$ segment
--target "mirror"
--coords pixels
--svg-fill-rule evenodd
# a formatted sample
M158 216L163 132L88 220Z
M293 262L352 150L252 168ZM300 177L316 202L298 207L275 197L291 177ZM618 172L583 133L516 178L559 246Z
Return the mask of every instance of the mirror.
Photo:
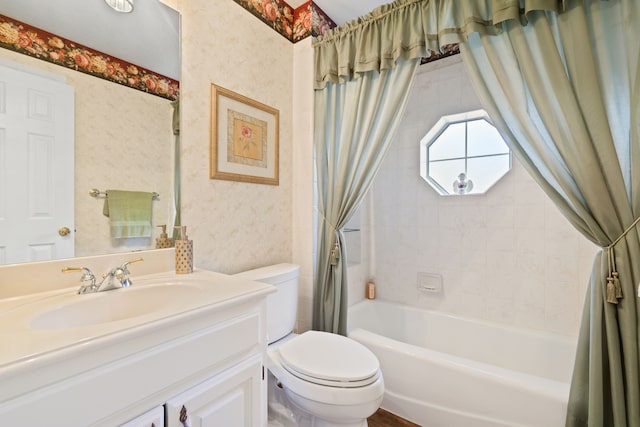
M438 121L420 141L420 176L441 195L463 195L484 194L511 169L511 151L483 109L465 113L443 116Z
M75 256L84 256L153 248L161 230L158 226L162 224L172 225L174 216L173 198L174 164L173 106L170 100L21 54L5 48L0 31L0 59L45 72L64 76L68 85L73 86L75 98L75 155L74 162L75 184L74 192L75 216ZM154 24L163 24L165 29L161 30L138 26L135 37L120 33L98 14L109 11L103 0L63 0L55 2L43 2L39 0L22 0L0 4L0 14L10 17L160 74L176 79L179 68L178 13L155 0L137 1L135 13L144 11L150 2L163 8L162 19L154 19ZM112 189L157 192L160 198L153 202L152 224L154 224L152 238L112 239L110 235L109 219L103 215L104 197L92 197L89 193L93 187L103 191ZM158 59L173 65L153 65L153 58L148 58L149 51L153 51L149 44L141 47L146 53L139 58L132 57L136 52L115 51L115 45L129 45L131 40L141 39L147 30L159 34L170 34L175 38L171 46L164 46ZM73 36L56 32L57 28L87 28L85 38L81 33ZM99 27L108 32L107 47L95 46ZM84 19L79 14L83 7L91 10L92 16ZM122 43L113 43L115 34L122 39ZM40 16L29 18L30 12ZM72 19L71 25L62 19ZM113 45L114 51L107 51ZM40 20L49 19L49 23Z

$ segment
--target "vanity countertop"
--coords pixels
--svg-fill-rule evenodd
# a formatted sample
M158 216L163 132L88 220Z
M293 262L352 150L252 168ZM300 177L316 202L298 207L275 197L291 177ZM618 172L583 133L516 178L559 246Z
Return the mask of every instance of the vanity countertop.
M157 345L165 340L169 330L175 336L203 327L205 320L199 325L193 319L205 319L210 322L218 311L261 297L276 290L273 286L204 270L196 270L191 274L177 274L170 272L131 276L132 287L97 293L77 295L78 286L12 298L0 299L0 376L0 382L22 389L0 391L0 401L45 384L62 375L68 376L135 351L137 347ZM111 316L108 321L102 321L101 315ZM108 307L112 308L117 314L109 313ZM67 322L68 312L73 321ZM133 305L127 306L130 301L136 301Z

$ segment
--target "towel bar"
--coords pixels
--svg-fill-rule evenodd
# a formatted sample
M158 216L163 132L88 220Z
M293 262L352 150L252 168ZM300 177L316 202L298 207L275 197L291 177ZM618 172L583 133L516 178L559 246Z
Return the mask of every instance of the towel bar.
M95 188L94 188L89 191L89 195L96 198L99 197L106 197L107 193L99 190ZM159 193L153 191L152 196L153 200L155 200L159 199Z

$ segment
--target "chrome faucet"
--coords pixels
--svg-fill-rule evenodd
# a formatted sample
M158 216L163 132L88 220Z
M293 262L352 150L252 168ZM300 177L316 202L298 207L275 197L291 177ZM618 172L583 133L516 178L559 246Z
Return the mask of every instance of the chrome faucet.
M78 294L93 293L98 291L98 287L96 284L96 280L95 276L89 268L83 267L66 267L62 268L62 273L73 272L83 272L80 280L82 284L78 291Z
M112 269L106 274L104 275L101 283L98 287L98 292L127 287L129 287L132 283L128 276L130 273L127 267L131 264L143 261L143 258L139 258L124 263L120 266Z
M129 287L132 283L128 276L130 273L127 267L131 264L143 261L143 258L139 258L123 263L121 266L111 269L108 273L104 274L100 284L96 284L96 280L95 276L89 268L83 267L66 267L62 268L62 272L82 272L81 281L81 286L78 291L78 294L92 293L106 291L120 288Z

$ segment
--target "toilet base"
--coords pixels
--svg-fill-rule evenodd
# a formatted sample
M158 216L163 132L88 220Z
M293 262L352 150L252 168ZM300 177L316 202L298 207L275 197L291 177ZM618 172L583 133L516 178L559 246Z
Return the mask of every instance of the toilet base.
M274 376L268 371L268 427L313 427L313 420L310 414L304 413L291 402L289 400L284 390L276 384L278 383Z
M269 370L268 375L268 427L369 427L366 418L361 420L347 419L343 421L332 420L328 420L320 418L311 414L297 404L291 398L284 389L278 386L278 381ZM373 412L378 408L380 402L375 402Z

